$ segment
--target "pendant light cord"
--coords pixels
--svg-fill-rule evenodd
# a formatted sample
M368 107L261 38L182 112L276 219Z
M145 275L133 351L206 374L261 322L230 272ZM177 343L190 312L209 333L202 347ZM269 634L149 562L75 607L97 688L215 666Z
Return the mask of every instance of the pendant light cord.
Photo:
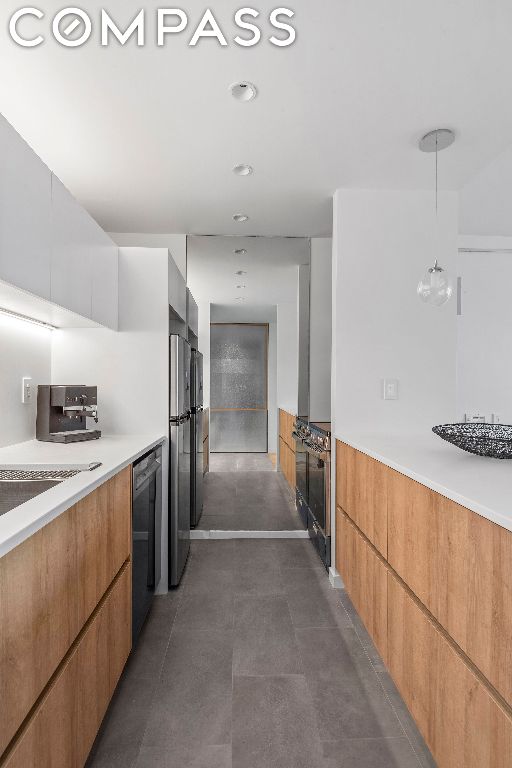
M436 140L435 163L435 204L436 218L438 214L438 134L436 131Z

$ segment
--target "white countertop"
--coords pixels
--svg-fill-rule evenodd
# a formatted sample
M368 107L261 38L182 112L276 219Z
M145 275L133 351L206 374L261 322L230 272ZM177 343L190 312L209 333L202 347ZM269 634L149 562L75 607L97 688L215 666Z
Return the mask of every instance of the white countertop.
M34 440L0 448L0 464L2 468L30 465L34 469L49 468L53 465L69 469L94 462L101 462L101 466L91 471L82 471L21 505L0 516L0 558L125 467L152 448L166 440L163 435L124 435L120 436L103 436L97 440L67 444L41 442Z
M375 459L508 530L512 531L512 460L499 460L470 454L451 445L432 433L428 432L421 435L338 434L336 438Z

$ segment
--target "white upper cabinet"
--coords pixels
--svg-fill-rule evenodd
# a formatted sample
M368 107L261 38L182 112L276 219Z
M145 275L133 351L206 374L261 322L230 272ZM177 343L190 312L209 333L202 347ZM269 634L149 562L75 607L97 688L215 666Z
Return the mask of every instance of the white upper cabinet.
M54 174L52 186L52 210L53 226L51 271L52 275L51 288L51 300L63 307L88 318L92 318L92 261L91 252L92 248L90 223L83 210L58 178Z
M50 276L51 254L51 172L8 122L0 114L0 279L45 299L51 299L51 280Z
M118 277L119 249L104 232L99 226L96 235L96 243L92 253L92 291L91 316L93 320L114 330L118 330Z
M52 215L53 221L51 279L51 300L69 310L117 330L118 306L118 248L87 212L82 208L54 174L52 186Z
M174 261L169 253L169 304L185 324L187 320L187 290L185 280Z
M188 327L196 337L199 333L198 324L198 306L193 296L187 287L187 323Z

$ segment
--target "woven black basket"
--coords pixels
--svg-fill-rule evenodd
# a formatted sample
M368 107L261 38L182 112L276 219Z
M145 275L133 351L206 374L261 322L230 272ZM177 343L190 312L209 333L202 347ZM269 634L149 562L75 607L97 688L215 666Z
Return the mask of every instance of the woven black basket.
M443 439L470 453L478 455L500 459L512 459L512 426L500 424L470 423L456 423L436 426L431 430Z

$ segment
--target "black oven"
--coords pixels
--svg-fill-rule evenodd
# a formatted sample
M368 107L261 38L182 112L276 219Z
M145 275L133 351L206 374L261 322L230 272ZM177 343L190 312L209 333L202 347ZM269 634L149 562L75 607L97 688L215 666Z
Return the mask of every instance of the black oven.
M159 446L133 463L132 514L132 641L134 647L150 607L154 593L160 579L160 547L162 507L161 490L162 448Z
M305 528L308 526L308 483L307 454L303 443L307 424L297 420L294 426L293 437L295 441L296 483L296 506Z
M331 557L330 530L330 451L319 446L312 441L307 439L303 441L307 457L306 464L306 472L308 487L308 532L326 568L330 567Z

